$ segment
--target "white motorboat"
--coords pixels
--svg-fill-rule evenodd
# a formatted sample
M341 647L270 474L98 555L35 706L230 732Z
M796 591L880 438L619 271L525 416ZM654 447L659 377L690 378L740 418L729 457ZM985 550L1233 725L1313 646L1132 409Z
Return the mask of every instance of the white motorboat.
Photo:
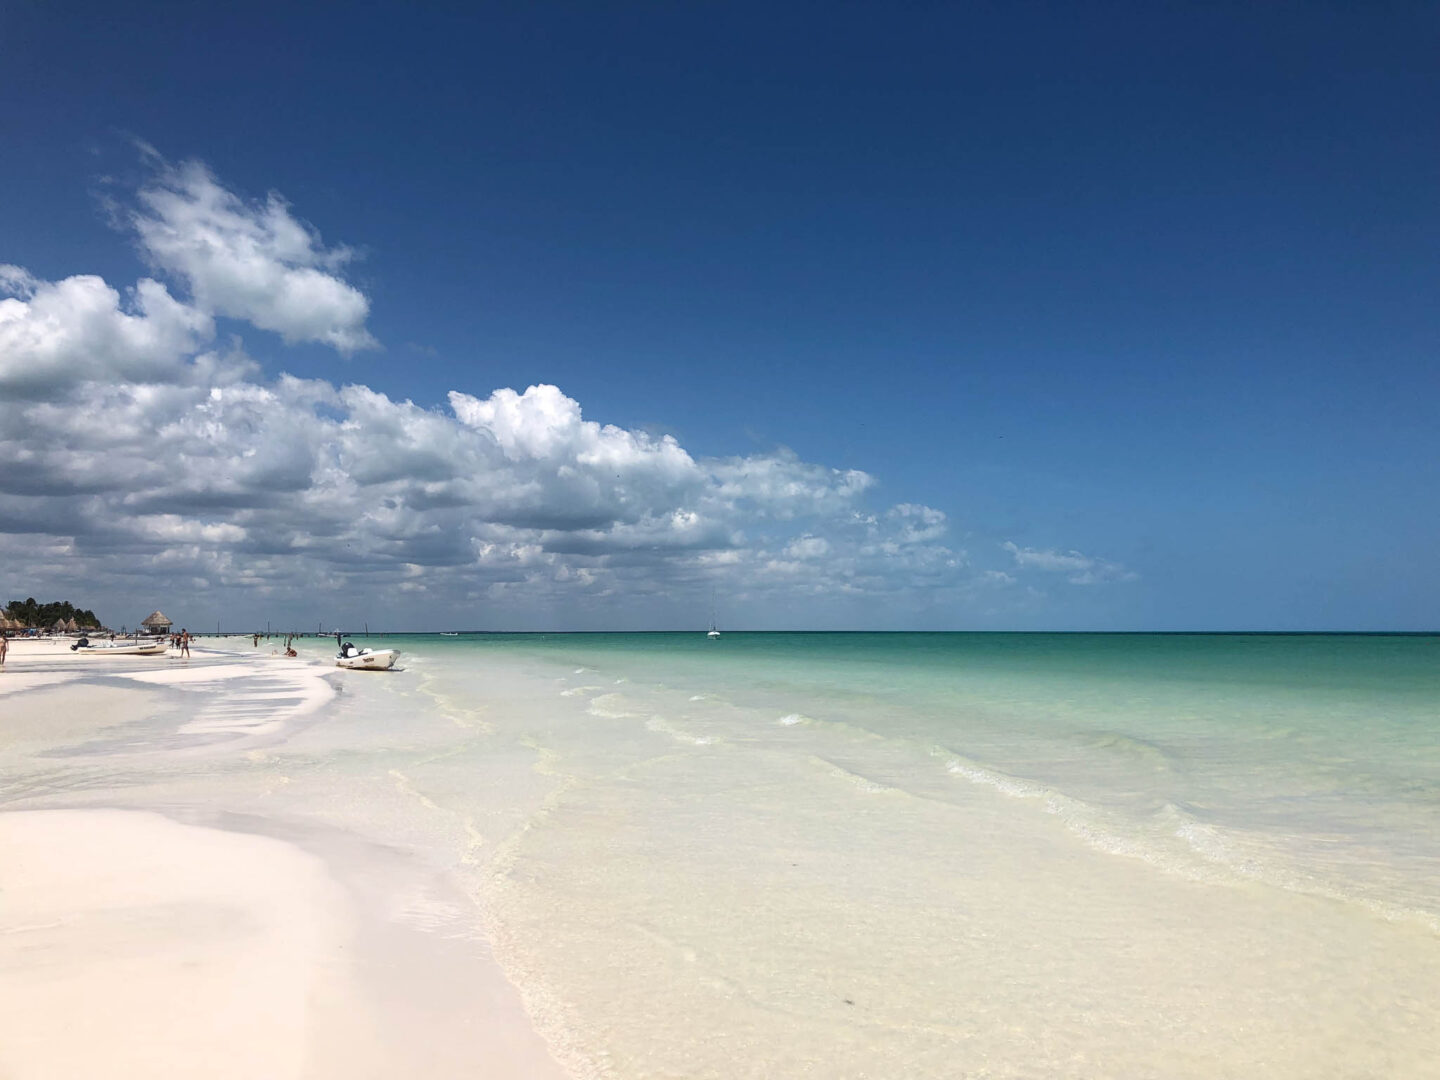
M125 656L153 655L166 655L170 644L167 638L93 643L83 637L72 646L70 650L87 655Z
M347 642L337 657L337 667L361 670L387 670L393 667L401 654L400 650L391 649L373 650L369 648L358 649Z

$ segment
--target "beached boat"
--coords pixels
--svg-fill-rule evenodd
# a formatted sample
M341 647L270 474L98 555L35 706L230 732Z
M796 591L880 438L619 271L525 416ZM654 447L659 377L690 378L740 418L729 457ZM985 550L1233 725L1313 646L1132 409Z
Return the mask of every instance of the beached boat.
M374 650L368 648L358 649L348 643L337 656L337 667L361 670L387 670L393 667L401 654L399 650L390 649Z
M87 655L125 656L152 655L164 655L168 652L169 644L168 639L155 639L91 643L88 638L82 638L71 646L70 650Z

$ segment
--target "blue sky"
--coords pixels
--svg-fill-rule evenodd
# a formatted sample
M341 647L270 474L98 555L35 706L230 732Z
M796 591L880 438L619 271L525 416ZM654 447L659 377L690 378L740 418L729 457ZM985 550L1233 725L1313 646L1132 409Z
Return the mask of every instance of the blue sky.
M1436 343L1439 13L1424 5L1019 4L518 5L195 8L12 6L0 20L0 263L19 268L0 352L0 449L27 469L0 491L1 593L68 596L118 625L161 605L177 618L541 629L678 627L705 620L712 586L731 626L897 628L1433 628L1440 599ZM96 275L118 294L106 327L136 327L139 279L153 277L185 311L148 367L112 338L44 339L42 313L78 312L74 276ZM290 295L305 268L326 278L335 324L302 327L279 294L237 293L235 266L196 261L219 192L244 265ZM200 413L214 385L251 387L273 427L245 442L246 420ZM569 434L516 448L497 432L500 388L516 390L518 431L561 408ZM384 409L277 391L281 374L382 394ZM309 242L298 255L261 226L270 193ZM188 478L94 465L131 458L157 445ZM290 447L287 478L244 473L260 445ZM106 440L55 447L54 423L103 421ZM393 517L341 525L379 505ZM455 407L451 390L490 405Z

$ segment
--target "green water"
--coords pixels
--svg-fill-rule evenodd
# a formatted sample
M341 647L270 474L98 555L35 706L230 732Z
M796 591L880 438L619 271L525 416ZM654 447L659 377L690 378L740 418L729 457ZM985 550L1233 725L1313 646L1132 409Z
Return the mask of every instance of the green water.
M726 633L714 642L693 634L478 635L389 638L444 711L481 710L492 740L538 755L525 768L546 793L476 887L496 916L496 949L540 1016L593 1075L653 1076L1408 1076L1438 1053L1440 969L1440 637L1394 636ZM494 762L528 760L476 751L467 777L477 792L518 784ZM434 802L459 785L405 772Z
M437 662L460 681L490 660L521 660L579 687L593 680L617 701L608 706L708 741L771 745L778 731L800 750L804 733L823 730L845 748L845 768L889 786L932 795L937 763L954 775L1046 805L1092 841L1189 875L1238 875L1363 903L1440 927L1440 660L1440 637L1421 635L1220 635L909 633L729 633L713 642L700 633L412 636L404 646ZM579 727L568 749L576 761L603 750Z
M443 872L474 905L446 914L417 896L398 905L461 949L478 928L554 1052L578 1080L609 1078L1114 1078L1377 1078L1431 1076L1440 1047L1440 638L1427 636L860 634L725 634L715 642L695 634L378 636L359 643L405 650L394 672L336 672L330 642L304 641L294 671L338 688L333 703L284 719L284 696L257 675L171 693L192 701L178 735L158 719L155 746L186 740L183 756L134 757L125 732L109 788L168 807L198 796L275 818L324 821ZM37 791L50 790L59 757L33 763ZM290 678L277 656L263 679Z

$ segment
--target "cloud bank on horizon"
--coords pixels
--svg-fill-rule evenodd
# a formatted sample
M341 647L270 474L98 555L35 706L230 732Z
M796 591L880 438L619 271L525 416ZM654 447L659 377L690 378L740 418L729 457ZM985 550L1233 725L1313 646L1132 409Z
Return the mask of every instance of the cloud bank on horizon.
M237 341L220 342L216 318L237 319L293 343L321 343L344 354L380 346L366 326L370 301L344 274L352 250L327 246L278 194L247 202L196 161L172 166L146 147L151 176L115 214L152 272L124 291L89 273L48 282L10 264L0 268L0 549L17 588L83 582L87 596L143 605L158 594L184 594L199 612L299 611L298 597L364 596L365 609L414 625L522 626L537 607L557 626L633 625L624 612L666 612L666 596L692 600L718 585L734 608L781 613L756 623L806 626L818 603L846 602L873 609L936 610L1010 594L1020 604L1056 572L1074 586L1134 580L1127 569L1083 554L1006 545L1007 569L984 568L946 540L950 524L941 510L909 502L874 510L875 478L804 461L788 450L697 460L674 439L584 419L580 404L552 385L450 393L447 407L426 408L363 386L264 374Z

